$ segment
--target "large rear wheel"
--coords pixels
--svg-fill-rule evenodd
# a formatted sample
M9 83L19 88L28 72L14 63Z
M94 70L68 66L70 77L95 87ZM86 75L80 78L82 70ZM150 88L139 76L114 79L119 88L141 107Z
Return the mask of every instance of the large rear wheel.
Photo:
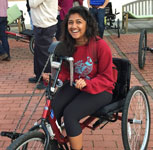
M148 99L146 94L142 87L136 86L132 88L131 88L128 93L126 98L122 114L122 137L125 150L146 150L147 148L148 143L150 134L150 122L151 124L150 115L150 108Z

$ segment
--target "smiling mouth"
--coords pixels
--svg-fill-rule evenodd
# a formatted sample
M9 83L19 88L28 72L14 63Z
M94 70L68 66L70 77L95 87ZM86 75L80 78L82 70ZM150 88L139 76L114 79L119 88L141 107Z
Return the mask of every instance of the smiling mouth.
M80 31L78 30L72 30L72 33L78 33Z

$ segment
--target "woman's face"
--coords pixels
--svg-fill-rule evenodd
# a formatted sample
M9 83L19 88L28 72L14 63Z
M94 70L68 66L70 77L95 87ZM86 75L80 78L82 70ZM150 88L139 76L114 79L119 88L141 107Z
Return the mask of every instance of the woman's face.
M85 35L86 29L86 21L77 13L70 15L68 22L68 31L69 33L72 37L73 38L77 41L76 42L86 41L86 39L87 39Z

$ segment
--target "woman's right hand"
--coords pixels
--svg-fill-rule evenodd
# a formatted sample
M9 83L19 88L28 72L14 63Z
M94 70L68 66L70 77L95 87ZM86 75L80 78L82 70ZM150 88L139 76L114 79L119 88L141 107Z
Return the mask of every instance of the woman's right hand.
M75 87L81 90L82 89L85 87L86 87L86 81L84 79L80 78L81 79L76 79L75 82Z

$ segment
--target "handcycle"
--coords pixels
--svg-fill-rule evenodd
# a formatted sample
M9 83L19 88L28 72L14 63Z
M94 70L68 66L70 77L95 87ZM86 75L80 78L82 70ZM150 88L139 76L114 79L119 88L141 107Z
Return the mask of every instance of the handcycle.
M115 8L115 12L113 15L112 4L110 1L105 8L105 29L108 30L106 29L110 30L108 29L113 29L117 31L118 39L120 36L120 21L118 18L117 20L115 25L114 25L116 17L116 15L120 14L119 13L118 11L117 13Z
M98 128L103 128L106 124L110 122L114 122L118 120L122 120L122 136L124 148L126 150L143 150L147 149L149 139L150 131L150 122L151 124L150 115L150 108L148 98L146 93L142 87L138 86L130 87L131 64L128 60L124 59L117 58L113 58L113 61L117 68L118 72L118 77L117 82L115 88L113 92L113 102L104 107L100 108L97 112L86 118L80 124L83 129L88 128L92 130L96 130ZM60 71L62 62L64 61L68 61L70 65L70 85L73 86L73 57L64 57L56 55L56 51L60 44L60 42L55 42L51 44L49 49L50 57L49 57L53 74L49 76L49 83L45 91L47 99L41 119L26 133L2 132L1 131L1 135L10 137L12 140L12 144L6 150L30 150L34 149L56 150L69 150L68 143L68 137L62 134L62 130L64 127L64 122L60 127L57 121L52 108L52 104L53 98L56 92L56 87L60 87L62 85L58 79L58 75Z
M148 47L147 44L147 30L145 29L143 29L140 34L139 43L138 56L138 60L139 68L142 69L144 68L146 57L146 52L149 51L153 53L153 48Z
M7 12L8 16L7 20L8 20L7 28L5 32L8 36L8 37L16 39L18 42L18 40L24 42L29 43L29 47L31 52L32 52L33 55L34 51L34 35L32 30L30 29L26 29L25 23L24 20L25 20L23 16L23 11L19 10L18 6L16 5L11 6L13 7L8 8ZM13 31L11 31L11 25L14 25L12 24L17 24L18 26L18 33L17 33Z

